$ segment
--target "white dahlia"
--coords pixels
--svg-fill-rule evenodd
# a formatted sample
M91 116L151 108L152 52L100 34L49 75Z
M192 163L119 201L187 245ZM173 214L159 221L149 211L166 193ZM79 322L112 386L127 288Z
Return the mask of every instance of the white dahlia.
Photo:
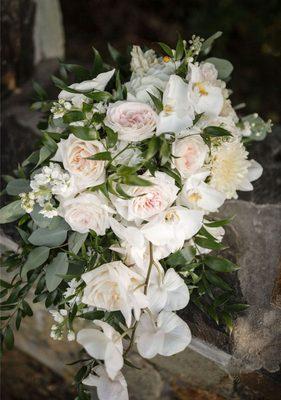
M233 198L237 198L236 190L252 190L250 189L243 189L245 180L249 182L253 180L249 175L249 170L251 166L251 161L247 160L248 153L242 143L236 140L222 143L219 147L213 147L211 161L211 176L210 185L219 191L224 193L227 199Z

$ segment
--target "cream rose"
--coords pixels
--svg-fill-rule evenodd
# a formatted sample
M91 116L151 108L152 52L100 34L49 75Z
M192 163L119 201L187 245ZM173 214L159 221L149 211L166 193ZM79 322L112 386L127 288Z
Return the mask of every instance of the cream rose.
M176 198L178 190L179 190L175 183L174 179L162 172L156 172L154 178L147 173L141 176L145 179L149 181L154 185L146 187L134 186L126 187L125 191L133 198L124 200L118 197L112 197L112 201L118 213L128 221L134 221L138 223L143 220L147 220L154 215L163 211L172 205Z
M106 150L101 142L96 140L90 141L85 141L78 138L71 133L67 139L62 139L58 144L58 149L53 159L55 161L62 162L65 169L74 177L77 188L77 192L81 191L86 188L100 184L105 181L105 161L99 160L89 160L86 158Z
M88 305L103 309L109 311L115 311L120 310L124 316L128 327L131 325L132 315L132 309L134 312L134 316L138 321L142 308L148 307L148 302L147 298L143 293L143 287L141 286L144 282L144 279L138 274L126 266L120 261L114 261L103 265L93 270L82 275L82 278L86 284L83 297L82 302Z
M173 144L172 148L173 160L173 165L180 173L182 177L186 178L195 173L203 166L205 160L208 153L208 146L204 142L200 135L193 135L180 139L176 140Z
M102 194L88 193L83 193L74 198L62 201L59 208L60 214L70 226L72 230L82 233L86 233L90 230L95 231L99 235L104 235L106 230L110 227L110 217L114 212L107 204L106 198Z
M106 117L104 121L105 124L116 132L118 132L119 139L128 142L138 142L153 136L157 123L158 117L152 107L144 103L129 101L118 101L118 102L111 104L108 108Z

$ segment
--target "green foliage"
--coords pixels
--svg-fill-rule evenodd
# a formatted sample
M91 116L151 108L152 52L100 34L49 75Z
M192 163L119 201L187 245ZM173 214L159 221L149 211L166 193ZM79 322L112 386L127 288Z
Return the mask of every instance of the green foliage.
M224 80L226 80L231 74L233 70L233 66L228 60L212 57L205 60L205 61L213 64L217 70L218 72L218 78Z
M4 224L16 221L17 220L25 214L25 212L21 207L21 200L17 200L13 202L8 204L2 208L0 210L0 224Z
M54 258L50 264L46 266L46 286L49 292L53 292L59 285L61 283L62 279L61 275L65 275L67 273L69 264L67 254L62 252L59 252L57 256Z

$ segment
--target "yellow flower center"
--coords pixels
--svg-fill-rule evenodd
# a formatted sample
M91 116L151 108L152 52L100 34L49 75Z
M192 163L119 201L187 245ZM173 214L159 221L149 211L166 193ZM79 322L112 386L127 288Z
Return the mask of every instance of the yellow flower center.
M187 196L189 201L192 202L196 203L198 201L203 197L197 192L194 192L192 193Z
M208 95L208 93L206 89L205 88L204 84L200 82L198 82L194 85L199 89L199 93L202 95Z
M172 58L168 56L164 56L163 59L164 62L166 63L170 61L171 59Z

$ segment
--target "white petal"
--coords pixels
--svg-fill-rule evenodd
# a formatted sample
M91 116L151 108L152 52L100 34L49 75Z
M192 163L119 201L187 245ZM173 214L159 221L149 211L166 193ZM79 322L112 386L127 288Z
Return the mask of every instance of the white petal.
M99 399L100 400L129 400L127 388L126 383L125 385L121 379L111 380L109 378L103 377L100 380L99 384L97 387L97 392ZM121 374L125 382L123 375Z
M106 337L102 332L95 329L83 329L78 332L77 337L77 342L82 345L90 356L97 359L104 359L105 355L106 348L108 343L108 339Z
M248 169L248 178L250 182L257 180L262 174L263 170L262 166L257 162L254 160L250 160L251 165L250 166Z
M85 385L92 386L98 386L99 382L99 378L100 379L98 376L91 374L81 382Z
M123 357L122 355L115 345L111 342L107 344L107 347L105 353L105 364L106 370L108 374L111 379L115 379L116 376L118 372L122 369L123 365Z
M137 340L137 348L140 355L145 358L150 359L154 357L158 354L160 350L163 346L164 335L163 332L159 331L152 335L148 333L146 333L140 336Z
M174 311L179 310L185 308L189 301L190 296L189 295L189 291L183 279L171 268L166 272L164 280L165 287L167 290L167 301L165 306L165 310L170 311Z

